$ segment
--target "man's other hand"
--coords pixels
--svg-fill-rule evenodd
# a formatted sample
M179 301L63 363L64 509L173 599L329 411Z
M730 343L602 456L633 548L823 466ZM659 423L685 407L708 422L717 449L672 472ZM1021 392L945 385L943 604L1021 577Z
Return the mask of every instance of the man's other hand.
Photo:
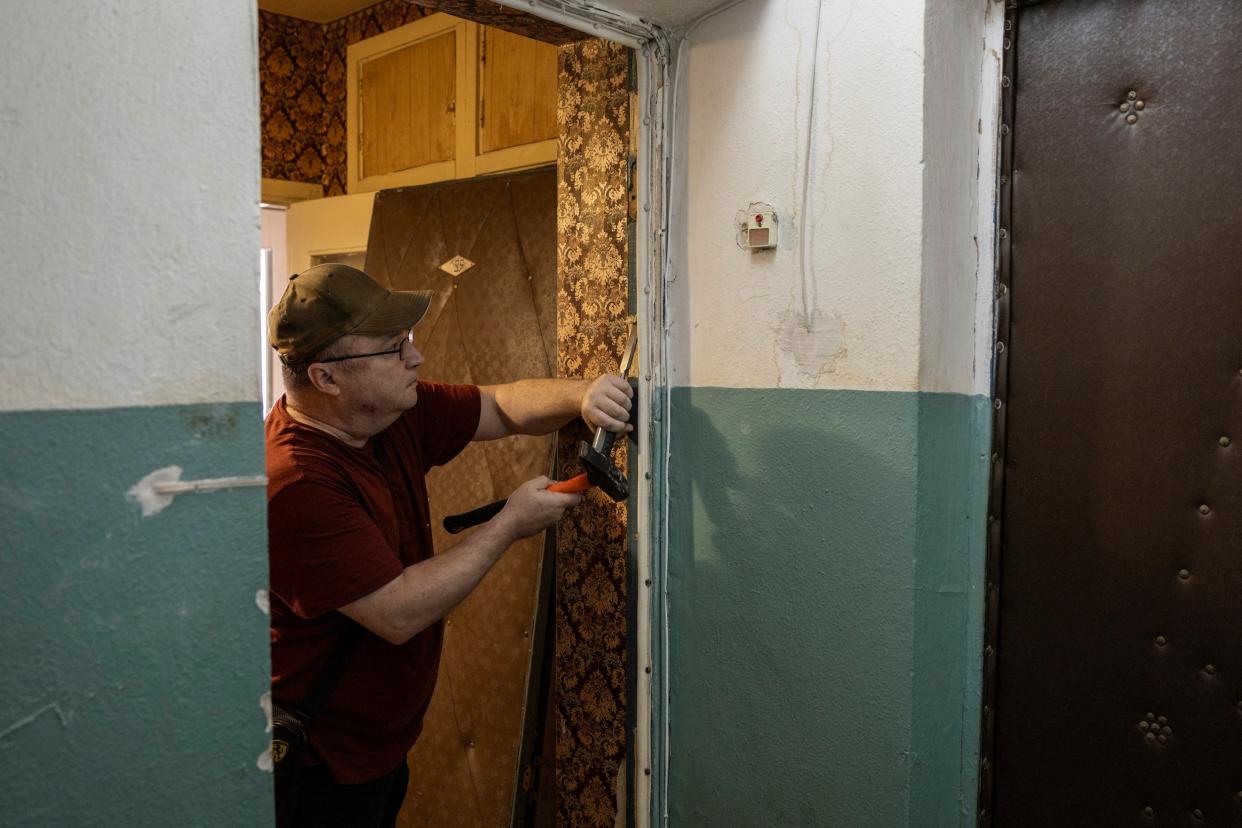
M582 495L548 491L548 486L553 482L547 476L540 476L521 485L511 494L505 506L493 521L498 522L516 539L528 537L558 522L567 510L581 502Z
M632 404L633 391L628 382L618 375L606 374L599 377L589 385L583 397L581 405L581 417L593 430L600 427L612 432L630 432L634 428L628 424L629 414Z

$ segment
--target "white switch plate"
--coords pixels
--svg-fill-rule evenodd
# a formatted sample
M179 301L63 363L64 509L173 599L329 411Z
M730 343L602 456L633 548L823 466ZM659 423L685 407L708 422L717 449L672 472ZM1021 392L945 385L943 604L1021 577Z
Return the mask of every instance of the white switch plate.
M777 224L775 212L771 210L759 210L748 214L745 236L745 246L753 251L773 248L777 246Z

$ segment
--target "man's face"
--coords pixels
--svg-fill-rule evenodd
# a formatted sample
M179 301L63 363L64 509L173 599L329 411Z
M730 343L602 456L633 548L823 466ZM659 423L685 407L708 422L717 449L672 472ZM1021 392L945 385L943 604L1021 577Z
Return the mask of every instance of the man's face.
M340 400L350 408L370 416L395 416L415 405L417 401L418 368L423 362L423 356L413 345L408 332L386 336L344 336L333 350L340 357L355 354L374 354L354 359L342 360L326 364L340 390Z

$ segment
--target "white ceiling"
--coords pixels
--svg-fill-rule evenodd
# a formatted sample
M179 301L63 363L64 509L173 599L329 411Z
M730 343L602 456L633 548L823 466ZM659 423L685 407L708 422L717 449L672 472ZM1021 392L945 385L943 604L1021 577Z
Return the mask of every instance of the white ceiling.
M322 23L330 22L361 10L375 4L379 0L258 0L258 7L262 10L286 16Z
M736 0L591 0L591 4L634 18L642 19L656 24L667 31L675 31L688 25L703 15L717 8L733 4ZM763 0L748 0L752 2L763 2Z

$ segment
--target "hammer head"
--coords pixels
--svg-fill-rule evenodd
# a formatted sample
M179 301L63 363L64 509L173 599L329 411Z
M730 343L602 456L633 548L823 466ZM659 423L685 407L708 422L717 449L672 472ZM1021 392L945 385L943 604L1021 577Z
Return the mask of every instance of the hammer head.
M584 441L579 444L579 458L590 482L599 488L614 501L621 501L627 499L629 494L628 483L624 475L611 460L610 453L601 452L588 443Z

